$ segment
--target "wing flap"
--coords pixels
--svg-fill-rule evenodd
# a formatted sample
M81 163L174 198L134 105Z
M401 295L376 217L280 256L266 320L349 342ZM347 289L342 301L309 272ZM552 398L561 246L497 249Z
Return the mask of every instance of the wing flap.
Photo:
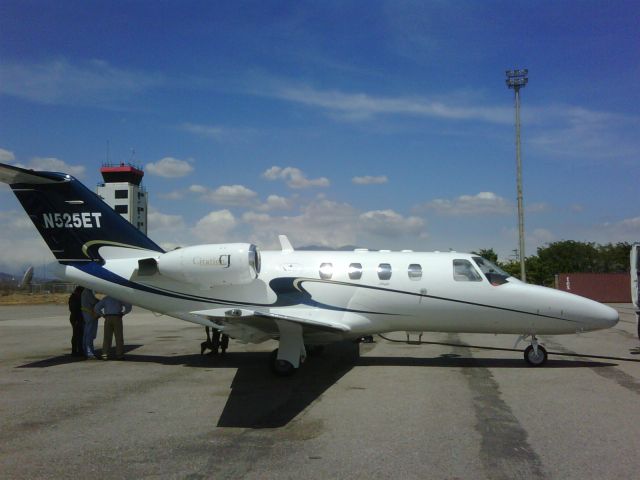
M224 319L224 323L244 322L242 320L257 319L283 320L302 325L312 329L336 333L343 333L348 332L352 329L345 324L332 320L312 318L314 310L293 309L289 308L286 309L256 310L226 307L206 310L194 311L189 313L206 317L215 321L215 319ZM329 312L323 312L323 317L324 315Z

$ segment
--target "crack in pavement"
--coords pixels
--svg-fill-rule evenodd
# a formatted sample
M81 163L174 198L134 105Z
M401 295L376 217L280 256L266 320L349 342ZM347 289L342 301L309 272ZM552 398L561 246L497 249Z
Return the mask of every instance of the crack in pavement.
M485 470L486 476L492 479L527 479L531 478L544 479L549 477L544 470L541 459L528 442L527 433L502 397L499 385L488 368L470 366L461 369L473 394L473 407L477 422L474 428L481 436L480 458ZM462 345L454 348L461 350L464 356L472 357L471 350L456 334L449 334L451 341Z

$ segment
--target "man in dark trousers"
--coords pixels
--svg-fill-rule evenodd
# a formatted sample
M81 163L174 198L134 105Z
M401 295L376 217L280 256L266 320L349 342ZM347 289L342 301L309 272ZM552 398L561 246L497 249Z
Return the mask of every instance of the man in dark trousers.
M225 355L228 347L229 341L229 336L225 334L222 334L221 337L220 341L220 345L221 355Z
M121 318L132 310L132 305L109 296L105 296L103 299L96 303L94 310L96 316L104 316L105 320L104 329L104 336L102 352L102 359L111 359L110 352L113 337L115 336L116 349L115 360L124 360L123 322Z
M77 286L68 299L68 303L70 314L69 318L72 328L72 340L71 338L72 352L72 356L84 356L83 345L84 320L82 315L81 304L81 295L84 287Z
M205 327L205 329L207 340L201 343L201 355L203 355L206 350L209 349L211 350L210 355L218 355L219 351L220 351L222 355L225 355L229 342L229 337L226 335L221 333L221 331L215 328Z

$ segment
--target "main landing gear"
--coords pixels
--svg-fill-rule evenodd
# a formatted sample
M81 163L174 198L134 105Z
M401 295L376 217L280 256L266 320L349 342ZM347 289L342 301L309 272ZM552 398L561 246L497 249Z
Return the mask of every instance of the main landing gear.
M543 346L539 345L537 339L535 335L531 335L531 344L524 351L524 358L527 363L531 366L536 367L542 366L547 360L548 355L546 350Z
M280 335L279 342L279 347L272 352L270 359L270 367L273 373L279 376L290 376L294 374L300 365L306 358L307 354L304 343L302 333L302 326L296 323L284 320L276 320Z
M292 376L297 370L297 368L293 366L293 364L287 360L278 358L279 349L274 349L270 356L269 362L271 371L276 375L281 377L285 377Z

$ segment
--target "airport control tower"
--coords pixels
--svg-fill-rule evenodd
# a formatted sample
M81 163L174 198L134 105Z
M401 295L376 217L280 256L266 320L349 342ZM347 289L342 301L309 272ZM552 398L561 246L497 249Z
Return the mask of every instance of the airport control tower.
M118 213L145 234L147 233L147 192L141 184L144 174L143 170L130 164L122 163L118 164L104 164L100 169L104 182L98 185L96 193Z

